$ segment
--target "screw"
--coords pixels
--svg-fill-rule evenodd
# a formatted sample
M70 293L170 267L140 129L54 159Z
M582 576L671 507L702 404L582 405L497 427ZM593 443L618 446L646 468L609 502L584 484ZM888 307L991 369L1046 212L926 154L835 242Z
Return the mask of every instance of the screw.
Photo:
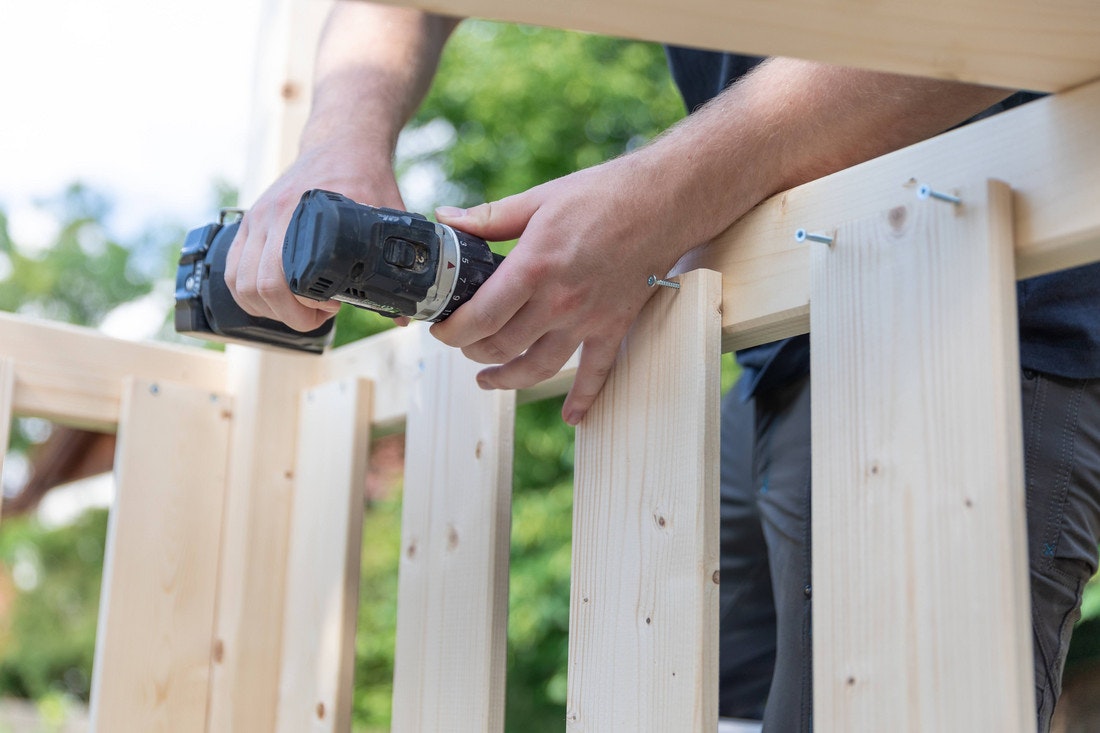
M152 395L157 395L159 392L159 386L155 383L150 385L149 390Z
M919 199L923 200L931 198L951 203L957 205L963 203L960 197L934 190L926 184L922 184L918 189L917 195Z
M670 288L679 289L680 285L679 283L657 278L657 275L650 275L647 280L648 287L658 286L657 285Z
M804 228L799 228L795 234L796 241L801 242L808 241L824 243L831 246L834 240L833 237L827 235L814 233L808 233Z

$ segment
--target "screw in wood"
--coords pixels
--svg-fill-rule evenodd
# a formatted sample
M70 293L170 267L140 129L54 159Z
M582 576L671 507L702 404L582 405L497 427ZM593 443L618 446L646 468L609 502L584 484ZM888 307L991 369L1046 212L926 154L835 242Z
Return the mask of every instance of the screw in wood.
M677 289L681 288L679 283L657 278L657 275L650 275L647 280L648 287L659 286Z
M827 244L831 246L834 240L833 237L827 235L815 233L810 233L800 227L795 234L795 240L799 242L809 241L823 243Z
M928 184L922 184L918 189L917 195L919 199L924 200L930 198L951 203L957 205L963 203L960 197L934 190Z

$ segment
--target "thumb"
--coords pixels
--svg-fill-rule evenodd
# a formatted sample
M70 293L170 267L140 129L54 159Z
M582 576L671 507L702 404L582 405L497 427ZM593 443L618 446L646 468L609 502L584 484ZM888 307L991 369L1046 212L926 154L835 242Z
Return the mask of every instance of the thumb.
M518 238L523 232L532 216L538 208L537 201L531 190L493 202L484 203L467 209L447 206L438 207L435 211L436 218L439 222L456 228L489 241L502 241Z

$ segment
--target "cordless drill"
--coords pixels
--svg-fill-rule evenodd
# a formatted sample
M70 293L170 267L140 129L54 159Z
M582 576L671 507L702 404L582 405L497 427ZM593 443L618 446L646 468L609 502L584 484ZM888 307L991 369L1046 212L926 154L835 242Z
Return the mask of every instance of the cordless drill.
M291 217L283 247L283 264L288 286L294 294L318 301L338 300L391 317L403 316L424 321L442 321L471 297L504 259L491 251L485 241L414 213L359 204L340 194L316 189L304 193ZM240 340L317 353L331 341L332 319L311 332L298 332L277 321L251 316L238 306L224 281L226 255L239 227L240 219L230 222L224 212L219 221L189 231L182 248L176 279L175 330L213 340Z

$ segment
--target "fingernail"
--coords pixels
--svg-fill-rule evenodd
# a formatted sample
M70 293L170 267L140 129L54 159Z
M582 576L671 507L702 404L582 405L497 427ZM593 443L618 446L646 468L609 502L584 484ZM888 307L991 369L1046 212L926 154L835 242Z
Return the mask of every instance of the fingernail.
M577 426L583 417L584 413L576 410L572 410L566 414L564 418L566 423L572 426Z
M468 211L462 208L450 206L440 206L435 209L435 214L436 218L449 218L451 219L464 217Z

